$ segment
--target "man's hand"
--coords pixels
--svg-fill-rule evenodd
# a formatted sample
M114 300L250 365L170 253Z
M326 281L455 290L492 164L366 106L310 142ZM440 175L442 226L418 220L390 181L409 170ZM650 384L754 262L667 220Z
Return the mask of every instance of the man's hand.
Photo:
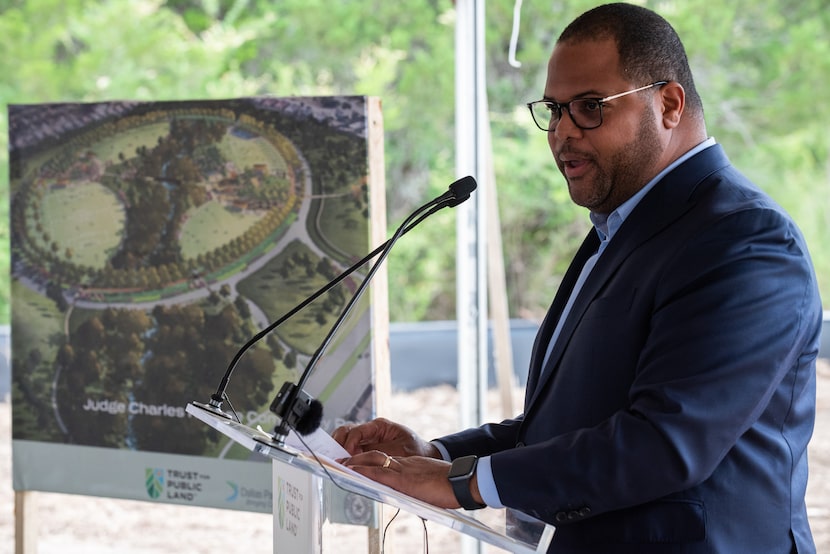
M361 424L352 424L339 427L332 433L332 437L348 452L353 456L361 453L375 451L401 457L416 456L441 459L440 454L434 445L422 439L408 427L395 423L383 418L378 418L367 423Z
M455 509L460 507L448 479L450 463L439 459L419 456L393 457L378 451L368 451L340 461L344 465L365 476L410 496L439 507Z

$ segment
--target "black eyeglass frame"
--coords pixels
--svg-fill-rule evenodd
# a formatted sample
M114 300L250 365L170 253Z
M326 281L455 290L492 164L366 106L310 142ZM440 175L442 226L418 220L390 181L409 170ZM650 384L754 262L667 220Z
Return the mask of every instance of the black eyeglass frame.
M603 122L602 108L604 104L611 100L658 86L668 85L668 81L658 81L647 85L601 98L578 98L565 103L560 103L548 100L540 100L529 102L526 104L537 127L544 132L553 132L562 118L563 107L565 109L575 126L581 129L586 130L594 129L600 127ZM598 124L589 126L582 125L575 119L571 110L571 105L575 102L596 102L599 115ZM548 118L547 126L543 126L537 119L534 110L534 105L545 105L552 114L558 114L555 123L551 124L551 120Z

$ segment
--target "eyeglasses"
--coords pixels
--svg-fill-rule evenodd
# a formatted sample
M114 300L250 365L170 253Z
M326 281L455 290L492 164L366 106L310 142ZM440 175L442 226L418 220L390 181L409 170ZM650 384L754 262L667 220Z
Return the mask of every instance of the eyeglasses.
M538 128L547 132L554 130L562 117L563 109L566 109L573 123L579 128L585 130L597 128L602 124L602 107L606 102L657 86L665 85L668 81L659 81L648 85L602 98L579 98L566 103L561 103L545 100L540 100L527 103L533 119Z

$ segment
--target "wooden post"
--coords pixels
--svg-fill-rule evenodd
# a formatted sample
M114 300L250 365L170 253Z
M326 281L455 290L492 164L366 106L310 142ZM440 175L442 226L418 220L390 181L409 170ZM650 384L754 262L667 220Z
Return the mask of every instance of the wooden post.
M500 396L501 418L510 418L516 415L513 404L513 390L516 380L513 366L511 334L502 242L495 173L493 165L491 129L489 123L483 129L488 156L487 171L483 178L486 192L487 243L487 265L489 301L493 335L495 373Z
M385 415L391 396L391 376L389 342L389 312L387 272L382 268L375 276L370 287L372 314L373 351L372 356L374 363L374 407L376 415ZM380 98L369 96L367 106L368 125L369 183L371 217L370 236L372 244L382 244L387 240L384 141L383 118ZM368 526L368 554L379 554L383 551L382 544L382 531L390 517L391 508L377 503L377 527Z
M36 497L34 491L15 491L15 507L14 511L15 519L15 554L37 554L37 528L36 505Z

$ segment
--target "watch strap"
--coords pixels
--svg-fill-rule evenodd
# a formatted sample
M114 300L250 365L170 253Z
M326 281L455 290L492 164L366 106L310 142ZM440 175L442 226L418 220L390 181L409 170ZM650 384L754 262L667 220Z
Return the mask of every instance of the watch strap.
M486 507L486 504L479 503L474 498L471 492L471 481L477 466L477 456L469 456L474 458L472 466L470 470L466 475L449 478L455 496L461 507L467 510L474 510ZM460 458L452 462L454 466ZM452 467L449 474L453 474Z

